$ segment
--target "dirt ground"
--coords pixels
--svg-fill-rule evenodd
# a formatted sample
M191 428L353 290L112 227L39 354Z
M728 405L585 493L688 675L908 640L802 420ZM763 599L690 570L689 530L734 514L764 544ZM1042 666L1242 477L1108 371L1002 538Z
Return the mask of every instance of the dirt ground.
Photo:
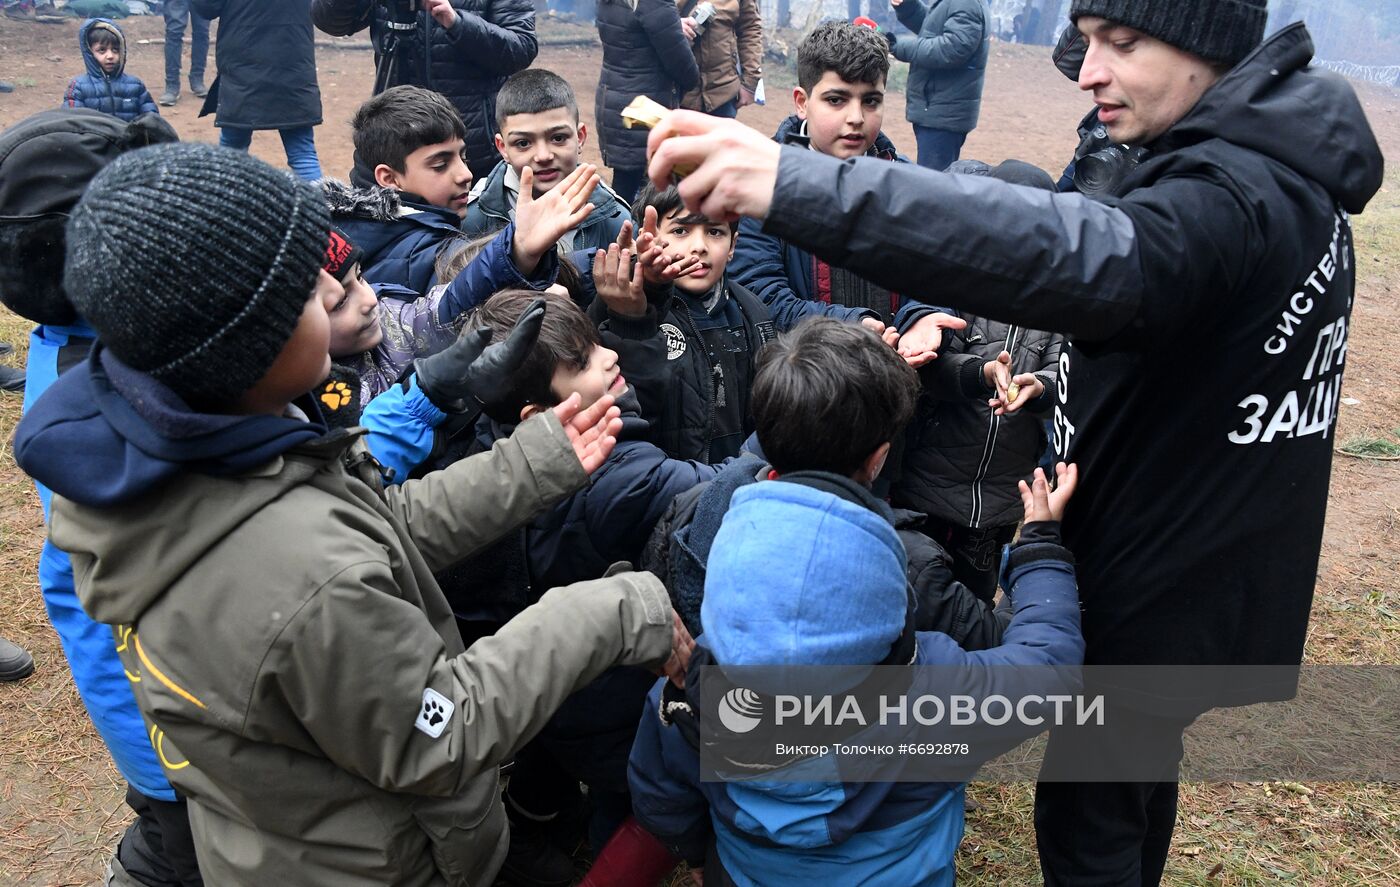
M18 396L0 395L0 632L34 652L38 673L20 684L0 685L0 885L89 884L95 882L128 818L118 777L81 707L38 593L34 570L43 531L37 497L8 452L19 411ZM1166 883L1173 885L1297 884L1388 885L1400 884L1400 787L1351 784L1313 785L1300 792L1259 784L1187 785ZM1308 653L1313 662L1400 664L1400 462L1337 457ZM1339 441L1372 436L1394 440L1400 428L1400 355L1394 347L1400 296L1400 176L1392 174L1386 188L1356 224L1359 283L1343 397L1356 400L1341 411ZM1048 48L996 45L992 54L980 127L970 137L963 155L993 162L1014 156L1058 174L1075 145L1074 128L1090 103L1048 62ZM1037 881L1027 785L976 786L959 866L963 885L1031 884ZM22 24L0 18L0 80L16 83L16 92L0 95L0 127L59 103L68 79L82 70L74 22L58 25ZM326 174L344 177L351 163L350 116L371 88L373 67L363 39L322 37L318 60L326 116L316 139ZM596 46L578 44L592 29L550 25L536 65L558 71L575 86L585 122L593 122L593 94L601 55ZM158 94L163 81L162 22L158 16L123 20L131 45L129 69ZM1366 85L1357 87L1388 156L1400 151L1400 93ZM769 70L768 105L742 110L740 120L771 133L789 110L790 73ZM187 93L164 113L187 140L217 141L211 117L197 118L200 103ZM902 95L889 96L885 130L902 150L913 154L913 133L903 118ZM27 324L0 309L0 339L14 343L18 354L2 359L22 366ZM254 153L282 166L281 146L271 132L255 137ZM589 143L585 157L597 163L596 149Z

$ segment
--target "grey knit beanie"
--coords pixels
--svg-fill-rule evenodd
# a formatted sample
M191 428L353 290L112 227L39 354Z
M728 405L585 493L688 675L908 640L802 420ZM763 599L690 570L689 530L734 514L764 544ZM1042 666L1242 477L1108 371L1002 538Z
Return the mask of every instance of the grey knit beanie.
M214 404L238 398L266 373L295 330L324 259L330 222L324 199L316 188L241 152L199 143L152 147L120 157L97 176L70 215L64 284L75 307L97 332L101 342L126 364L155 378L193 404Z
M1069 19L1076 22L1082 16L1096 16L1135 29L1207 60L1235 65L1255 49L1262 41L1267 17L1267 0L1072 0Z

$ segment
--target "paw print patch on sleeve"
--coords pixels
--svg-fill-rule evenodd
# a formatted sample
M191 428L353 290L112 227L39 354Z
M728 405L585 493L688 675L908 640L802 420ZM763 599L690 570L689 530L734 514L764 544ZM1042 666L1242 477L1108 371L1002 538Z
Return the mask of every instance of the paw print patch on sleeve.
M438 738L443 733L455 710L455 704L446 697L431 688L424 688L421 707L414 725L417 729L433 738Z
M329 381L325 385L320 398L321 402L332 411L341 409L352 401L353 396L349 387L343 381Z

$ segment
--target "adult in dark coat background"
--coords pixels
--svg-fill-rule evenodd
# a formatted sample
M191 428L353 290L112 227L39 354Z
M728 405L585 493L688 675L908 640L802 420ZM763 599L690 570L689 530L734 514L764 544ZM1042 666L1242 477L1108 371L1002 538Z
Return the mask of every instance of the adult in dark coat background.
M894 57L910 64L906 101L906 116L916 132L919 165L941 171L958 159L967 134L977 126L989 50L988 11L983 0L890 0L900 22L918 36L887 34Z
M314 143L314 127L322 122L322 109L316 69L314 38L308 0L191 0L193 13L220 21L216 51L218 75L201 116L215 106L221 146L248 151L254 130L277 130L281 135L289 167L301 178L314 181L323 177Z
M681 97L700 83L699 69L688 38L684 34L676 4L670 0L601 0L597 8L596 22L603 48L603 63L596 95L597 134L604 164L613 170L612 188L630 204L639 189L645 176L647 133L646 129L625 129L620 114L637 95L645 95L670 109L678 107Z
M311 15L316 28L336 36L347 36L368 27L374 47L377 73L375 93L396 85L416 85L446 95L460 114L467 129L466 148L468 165L475 179L485 177L501 158L494 144L496 95L508 76L529 67L538 53L534 6L531 0L420 0L407 30L391 29L391 4L385 0L311 0Z

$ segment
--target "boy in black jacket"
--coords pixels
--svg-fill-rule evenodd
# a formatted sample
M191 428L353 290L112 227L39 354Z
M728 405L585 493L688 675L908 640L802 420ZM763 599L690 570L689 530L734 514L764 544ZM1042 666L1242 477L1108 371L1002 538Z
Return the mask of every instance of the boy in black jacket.
M643 416L654 423L655 441L673 458L717 462L736 456L753 428L749 415L749 396L759 351L777 335L768 309L753 293L725 276L737 236L737 223L716 221L686 211L674 186L660 192L649 183L638 195L633 208L646 219L636 246L643 254L652 243L674 264L640 262L631 280L600 274L606 258L616 260L612 250L576 259L575 264L584 269L585 288L597 293L590 310L606 343L618 352L620 362L637 393Z

